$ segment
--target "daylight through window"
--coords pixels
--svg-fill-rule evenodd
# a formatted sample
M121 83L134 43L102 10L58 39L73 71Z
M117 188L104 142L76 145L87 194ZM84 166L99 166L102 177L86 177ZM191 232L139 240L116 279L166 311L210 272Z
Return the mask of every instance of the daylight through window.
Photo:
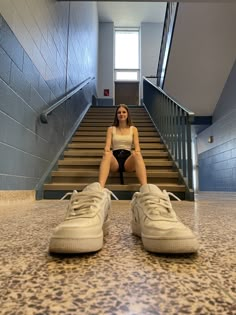
M139 44L139 29L127 29L123 30L117 29L115 31L115 80L139 80L139 49L140 45Z

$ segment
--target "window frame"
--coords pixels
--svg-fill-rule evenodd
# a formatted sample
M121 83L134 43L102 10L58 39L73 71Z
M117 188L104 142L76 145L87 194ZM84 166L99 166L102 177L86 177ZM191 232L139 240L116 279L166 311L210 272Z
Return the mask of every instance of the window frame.
M140 32L140 28L138 27L115 27L114 30L114 74L114 81L138 82L140 82L140 77L141 73L140 68L141 57L140 42L140 37L141 39ZM116 61L116 54L115 56L116 48L116 32L126 32L128 33L133 32L137 32L138 34L138 68L117 68L115 67ZM135 73L137 78L138 79L119 79L117 78L117 74L121 72L131 73Z

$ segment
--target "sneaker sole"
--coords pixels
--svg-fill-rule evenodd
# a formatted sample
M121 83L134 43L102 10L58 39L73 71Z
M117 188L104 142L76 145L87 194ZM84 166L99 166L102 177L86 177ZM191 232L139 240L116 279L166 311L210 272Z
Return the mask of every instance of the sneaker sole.
M195 237L191 238L175 239L166 239L154 238L148 237L142 234L141 233L140 226L134 223L132 223L132 233L137 236L141 238L144 248L148 251L157 253L161 253L166 254L164 253L173 254L195 253L198 251L199 245L197 240Z
M86 253L99 251L103 246L103 242L104 236L108 233L108 229L109 221L105 222L103 226L103 230L100 235L81 238L60 238L52 237L50 241L49 248L49 252L54 253L74 254L79 253Z
M198 242L195 238L189 239L152 239L142 236L142 240L144 248L148 251L158 253L180 254L189 253L193 253L197 252L199 245L198 247Z

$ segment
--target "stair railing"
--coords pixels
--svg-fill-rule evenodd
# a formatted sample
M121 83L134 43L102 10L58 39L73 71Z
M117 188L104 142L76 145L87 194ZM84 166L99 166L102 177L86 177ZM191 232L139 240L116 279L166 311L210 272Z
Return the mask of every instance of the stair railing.
M64 96L45 110L40 114L40 121L45 124L48 123L48 115L66 101L79 91L83 89L83 87L90 83L90 81L94 79L94 78L89 77L83 81L73 89L70 91Z
M162 40L160 49L159 60L157 70L157 78L156 85L162 88L163 88L165 78L165 74L169 55L171 45L173 36L174 29L176 18L178 7L178 3L176 2L168 2L166 8L162 37Z
M144 76L143 81L143 103L159 133L172 159L175 163L176 167L188 190L189 196L185 196L190 200L193 200L193 167L191 143L191 124L194 118L194 113L188 110L179 104L165 93L162 89L158 87Z

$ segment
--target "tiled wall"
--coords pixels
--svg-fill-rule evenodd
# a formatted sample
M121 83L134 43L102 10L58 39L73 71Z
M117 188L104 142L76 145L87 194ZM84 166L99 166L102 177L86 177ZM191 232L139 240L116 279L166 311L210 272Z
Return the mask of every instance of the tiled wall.
M208 128L198 135L198 144L199 176L199 189L203 191L236 191L236 114L236 105L235 107L236 93L235 85L236 79L236 62L235 62L215 110L213 117L213 124ZM213 138L213 142L209 144L208 140L211 135Z
M229 141L199 155L199 191L236 191L236 138ZM234 122L236 118L236 114L234 120Z
M60 152L86 107L95 91L95 80L75 96L49 116L49 124L42 124L39 119L40 112L50 105L72 88L88 77L97 77L97 50L98 32L97 9L96 3L90 2L59 2L48 0L37 1L33 0L1 0L0 5L0 110L0 190L14 190L35 189L53 164L56 157Z

